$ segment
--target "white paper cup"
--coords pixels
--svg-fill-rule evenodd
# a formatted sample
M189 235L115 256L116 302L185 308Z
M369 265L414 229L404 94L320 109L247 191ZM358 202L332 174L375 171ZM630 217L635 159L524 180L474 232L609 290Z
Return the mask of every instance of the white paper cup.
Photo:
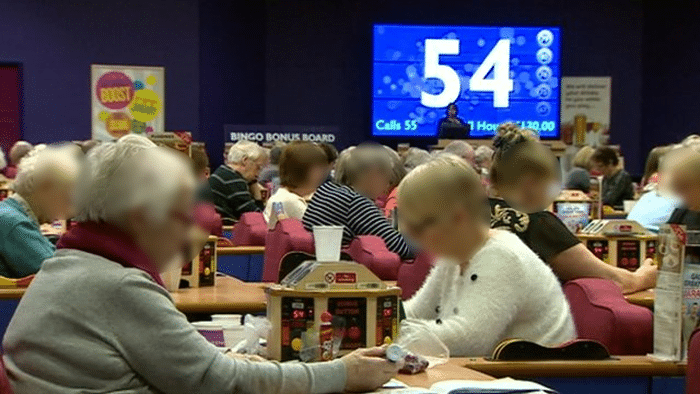
M340 255L343 232L343 226L313 226L313 230L316 256L316 260L322 262L336 262L340 260Z
M629 213L633 208L636 205L637 201L635 200L625 200L623 203L625 213Z

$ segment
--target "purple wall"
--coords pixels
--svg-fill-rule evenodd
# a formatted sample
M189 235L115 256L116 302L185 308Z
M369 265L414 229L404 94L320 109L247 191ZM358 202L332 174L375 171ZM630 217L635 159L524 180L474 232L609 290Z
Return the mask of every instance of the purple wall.
M111 1L77 2L70 1L8 0L0 5L0 61L18 62L23 64L24 80L24 114L23 137L32 142L49 142L90 138L90 63L150 65L161 65L166 67L166 129L180 129L198 132L199 116L199 23L197 0L175 1L160 0L115 2Z
M267 71L266 120L272 123L305 124L337 124L348 136L347 140L359 142L369 137L371 110L371 28L373 23L484 25L558 25L562 27L563 42L562 59L562 76L612 76L613 88L611 123L612 142L621 144L630 171L639 172L645 152L641 152L640 137L642 116L641 105L642 77L642 35L643 7L641 2L622 0L547 0L537 1L507 0L493 1L445 0L437 4L430 0L379 0L371 2L344 0L333 1L315 0L293 1L268 2L267 17L268 29L266 67ZM410 142L414 145L431 145L437 140L417 139ZM381 140L394 145L397 139Z
M670 2L619 0L503 0L499 1L445 0L438 6L430 0L303 0L237 1L215 0L92 2L78 5L66 0L4 0L0 12L0 62L22 62L24 69L24 138L34 142L90 138L89 64L94 63L161 65L166 67L166 129L192 130L196 138L207 142L212 162L220 164L225 123L338 125L349 142L359 142L369 137L371 74L371 25L377 23L561 25L563 33L563 75L611 75L613 80L612 119L612 141L622 145L630 171L640 173L647 150L657 144L673 142L698 129L694 100L700 85L695 65L700 63L700 50L693 40L700 35L700 26L694 22L700 11L697 1L685 0Z

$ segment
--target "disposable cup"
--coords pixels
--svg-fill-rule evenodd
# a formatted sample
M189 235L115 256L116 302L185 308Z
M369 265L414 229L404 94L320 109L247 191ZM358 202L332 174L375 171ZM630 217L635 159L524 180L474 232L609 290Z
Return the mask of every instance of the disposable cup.
M316 260L320 262L336 262L340 260L340 255L343 232L343 226L313 226L313 230L316 256Z

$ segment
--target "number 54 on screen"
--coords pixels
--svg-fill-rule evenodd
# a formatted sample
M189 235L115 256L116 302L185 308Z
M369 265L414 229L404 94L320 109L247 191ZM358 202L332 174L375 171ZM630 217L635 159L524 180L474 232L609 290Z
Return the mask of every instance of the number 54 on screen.
M461 85L459 76L453 68L439 63L440 55L459 55L459 39L425 39L424 79L437 78L443 82L444 88L441 93L434 95L425 91L421 92L421 104L427 107L436 108L443 108L457 100L461 91ZM501 38L472 75L469 82L469 90L479 92L493 92L493 107L498 108L507 108L509 104L509 94L513 89L513 81L510 77L510 40ZM491 69L495 70L492 79L485 79Z

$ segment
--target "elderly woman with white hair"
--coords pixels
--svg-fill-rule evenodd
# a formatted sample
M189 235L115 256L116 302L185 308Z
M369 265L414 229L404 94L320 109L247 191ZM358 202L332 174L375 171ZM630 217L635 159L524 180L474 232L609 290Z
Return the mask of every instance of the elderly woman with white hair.
M222 218L238 220L244 212L263 212L265 205L262 194L263 187L256 181L261 170L268 163L268 156L266 151L254 142L242 140L233 145L229 150L225 164L216 169L209 179L209 184L211 191L211 198Z
M451 142L444 148L442 152L452 154L457 156L461 158L474 167L476 165L475 160L475 153L474 149L471 144L460 140L456 140Z
M344 227L343 236L343 244L349 244L357 235L375 235L383 239L388 249L403 258L411 258L414 254L414 250L384 216L374 201L389 190L394 175L392 161L389 152L381 145L362 145L342 151L336 165L335 180L328 180L316 190L303 217L303 224L310 232L314 226L338 225Z
M438 261L417 293L405 305L407 320L403 323L406 328L430 331L443 341L450 351L450 356L488 356L498 343L507 338L521 338L547 346L557 345L576 338L572 316L560 285L552 270L514 234L499 230L489 230L489 209L486 195L476 172L462 160L454 156L445 155L417 168L407 175L399 186L398 204L401 211L400 222L403 229L425 249L438 257Z
M160 277L176 260L187 241L192 219L195 182L191 167L178 153L157 147L145 137L128 135L113 143L103 143L88 154L77 196L78 223L62 237L55 256L45 262L26 292L10 323L3 343L4 361L14 393L74 393L97 392L190 394L197 393L326 393L348 391L371 391L386 382L398 368L382 357L382 348L360 350L338 360L313 364L257 362L227 356L205 340L176 308Z
M38 271L43 261L54 254L54 246L41 234L40 225L58 219L66 219L71 217L73 211L72 190L78 174L79 164L71 146L38 148L24 158L20 164L17 176L12 185L14 194L0 203L0 275L12 278L19 278L34 274Z

